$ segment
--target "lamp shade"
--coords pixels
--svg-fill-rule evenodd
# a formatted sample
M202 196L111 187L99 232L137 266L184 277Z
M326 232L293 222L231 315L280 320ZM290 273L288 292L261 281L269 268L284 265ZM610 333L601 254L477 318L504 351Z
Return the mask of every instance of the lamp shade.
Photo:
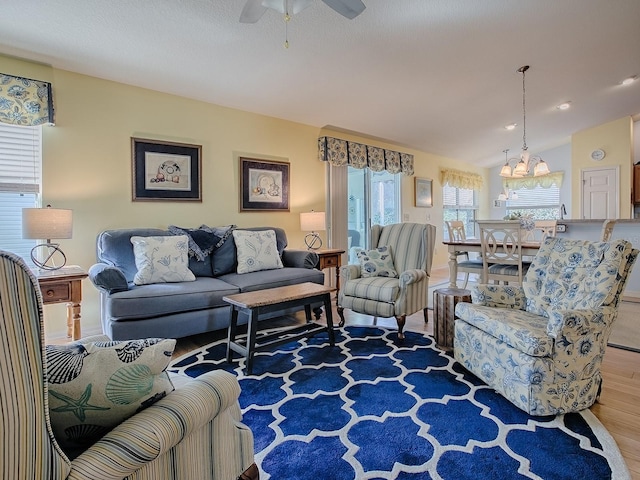
M325 222L325 212L308 212L300 213L300 223L302 231L323 231L326 229Z
M26 239L67 239L72 238L72 210L66 209L59 209L49 207L45 208L24 208L22 211L22 237Z

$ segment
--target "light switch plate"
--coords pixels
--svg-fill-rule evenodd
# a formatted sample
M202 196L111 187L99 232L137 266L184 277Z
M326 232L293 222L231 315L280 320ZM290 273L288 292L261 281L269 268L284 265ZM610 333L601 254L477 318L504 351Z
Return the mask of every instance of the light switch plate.
M566 232L566 225L564 224L557 224L556 227L556 232L562 233Z

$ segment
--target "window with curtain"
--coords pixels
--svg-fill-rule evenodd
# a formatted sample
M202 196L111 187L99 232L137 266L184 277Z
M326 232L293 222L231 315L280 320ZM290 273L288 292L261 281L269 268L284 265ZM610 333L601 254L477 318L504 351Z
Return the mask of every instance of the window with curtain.
M37 240L22 239L22 208L40 207L41 165L41 146L42 132L40 126L23 126L0 123L0 248L14 253L24 258L31 267L30 252Z
M506 215L512 214L529 215L537 220L551 220L559 218L560 202L560 189L558 185L554 184L546 188L540 185L530 188L519 188L510 190L510 197L506 202Z
M463 221L465 226L465 233L467 237L475 237L475 222L478 210L477 197L473 189L452 187L448 183L443 186L443 218L444 222L455 220ZM446 223L443 223L443 235L445 240L448 240L448 231L446 227Z

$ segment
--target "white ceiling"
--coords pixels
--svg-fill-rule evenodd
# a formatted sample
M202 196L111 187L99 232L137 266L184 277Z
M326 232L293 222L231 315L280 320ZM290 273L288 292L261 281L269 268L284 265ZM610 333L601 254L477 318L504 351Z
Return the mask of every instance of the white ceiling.
M42 62L63 69L320 127L329 126L487 167L501 163L505 147L516 155L522 145L522 76L515 70L526 64L532 66L526 75L527 143L532 154L568 142L574 132L640 112L640 80L625 88L618 83L627 76L640 75L640 0L363 0L368 8L353 21L342 17L318 0L288 23L290 48L284 49L285 26L281 15L270 9L257 24L241 24L238 20L245 0L3 0L0 18L0 53ZM554 106L569 100L573 108L560 112ZM518 122L517 129L508 133L503 125Z

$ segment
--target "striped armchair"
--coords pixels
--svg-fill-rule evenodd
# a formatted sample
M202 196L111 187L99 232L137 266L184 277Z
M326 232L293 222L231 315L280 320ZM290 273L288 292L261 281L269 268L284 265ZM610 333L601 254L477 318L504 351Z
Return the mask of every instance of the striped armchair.
M129 418L109 432L100 440L71 461L61 449L52 432L49 415L42 318L42 297L35 278L21 259L13 254L0 251L0 426L0 478L13 480L58 479L213 479L257 478L258 473L254 463L252 432L240 422L239 387L236 377L225 372L214 372L190 381L154 404Z
M362 260L360 265L345 265L340 269L341 283L337 311L341 319L340 325L344 324L344 309L346 308L358 313L386 318L395 317L398 325L398 339L404 338L403 330L407 316L423 309L425 321L427 321L428 291L428 283L433 257L436 227L428 224L408 223L402 223L384 226L374 225L371 229L370 249L376 249L380 247L390 247L394 273L398 277L372 274L367 275L367 260Z

